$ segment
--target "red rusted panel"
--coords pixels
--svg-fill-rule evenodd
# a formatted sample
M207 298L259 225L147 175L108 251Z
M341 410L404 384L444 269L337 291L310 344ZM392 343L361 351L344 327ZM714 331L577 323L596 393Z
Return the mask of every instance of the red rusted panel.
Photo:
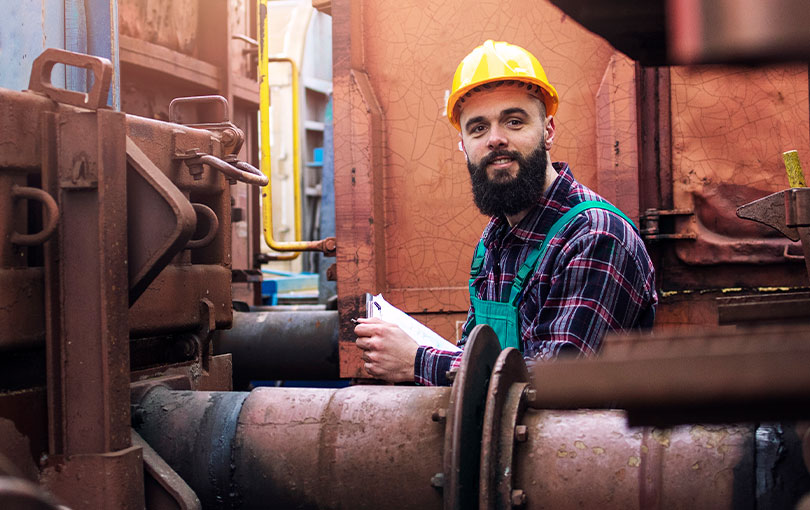
M798 149L801 160L810 161L808 146L808 97L806 65L743 71L724 69L704 69L672 68L671 79L673 197L675 208L694 208L696 213L687 228L698 235L696 242L678 242L677 252L678 258L689 264L754 263L784 263L787 240L771 229L736 217L735 210L739 206L785 188L789 187L781 155L785 150Z
M638 224L639 212L639 190L637 112L635 65L633 61L616 51L611 58L596 97L597 157L597 187L601 195L613 203Z
M121 0L119 4L119 25L120 35L133 37L169 48L176 51L190 55L194 55L198 41L199 8L200 0Z
M452 321L461 320L469 305L467 281L473 246L487 220L473 207L464 155L457 150L458 134L444 118L445 93L450 87L456 64L473 48L489 37L525 46L536 54L561 96L557 136L551 158L570 162L578 179L591 186L596 185L596 93L614 50L607 43L583 29L550 4L519 0L503 3L482 3L473 8L461 0L420 2L365 1L333 2L335 177L337 236L342 248L336 261L342 325L341 376L358 376L359 359L347 319L359 313L363 292L383 292L392 303L410 313L454 313ZM455 333L446 322L441 332L454 339Z
M671 156L661 158L662 186L672 186L672 203L665 206L695 211L693 215L675 219L675 233L694 235L695 240L677 240L665 245L659 272L659 285L665 289L705 289L709 288L794 286L806 284L800 260L792 260L791 255L801 255L801 247L767 227L737 218L734 211L740 206L788 186L781 152L797 148L801 158L808 161L808 96L806 67L782 66L752 70L671 68L670 76L671 88L669 93L671 113L661 112L671 120L671 129L658 132L661 138L671 139ZM672 177L664 183L667 167L671 168Z

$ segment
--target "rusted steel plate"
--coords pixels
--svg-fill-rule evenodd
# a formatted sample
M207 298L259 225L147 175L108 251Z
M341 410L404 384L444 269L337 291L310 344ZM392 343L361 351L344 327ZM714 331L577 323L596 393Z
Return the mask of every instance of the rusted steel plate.
M231 272L229 268L216 265L172 265L165 268L130 309L129 325L133 336L145 336L171 331L195 330L199 328L201 319L200 300L205 297L213 303L217 328L229 327L232 317L230 288Z
M28 348L43 344L45 336L44 323L44 312L43 269L34 267L21 269L0 269L0 351Z
M754 264L784 264L787 241L769 228L737 218L734 213L737 207L788 187L787 179L781 155L787 149L798 149L800 158L809 161L810 132L808 128L808 83L806 66L783 66L733 72L727 69L703 69L671 68L672 159L674 208L695 209L695 216L683 222L681 229L697 233L697 240L678 242L676 250L679 260L692 265L739 263ZM791 284L781 279L771 285Z
M627 57L617 52L610 59L602 82L596 95L597 188L601 195L619 208L638 225L639 213L639 168L635 63Z
M488 38L507 39L536 53L561 97L553 159L569 161L578 179L593 187L596 183L597 162L595 109L596 93L614 50L606 42L588 32L550 4L516 0L498 6L470 9L462 0L422 2L418 8L407 1L341 1L333 2L333 33L336 221L339 244L351 247L338 253L337 266L341 338L341 376L361 376L361 366L348 319L361 311L364 292L384 292L392 303L410 313L465 313L469 305L466 283L473 246L487 220L473 207L464 155L457 150L459 136L443 116L445 92L449 88L456 65L470 50Z
M84 454L68 456L52 456L47 458L42 468L40 482L63 503L77 509L105 508L113 508L125 510L140 510L144 508L143 463L142 451L140 447L133 446L125 449L105 454Z

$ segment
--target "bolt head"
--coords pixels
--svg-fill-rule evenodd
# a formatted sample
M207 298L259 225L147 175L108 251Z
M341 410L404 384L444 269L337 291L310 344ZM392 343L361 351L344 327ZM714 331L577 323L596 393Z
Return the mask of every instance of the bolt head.
M528 427L525 425L517 425L515 428L515 440L518 442L526 442L528 437Z
M537 397L537 393L535 389L530 387L528 387L525 392L525 399L527 403L533 403L535 402Z
M442 423L446 421L447 411L447 410L443 408L439 408L435 410L434 409L432 416L432 420L435 422Z
M439 472L441 473L437 473L431 477L431 486L435 487L436 488L443 488L444 486L445 479L444 477L444 473Z
M514 489L511 494L511 502L513 507L520 507L525 505L527 501L527 496L522 489Z

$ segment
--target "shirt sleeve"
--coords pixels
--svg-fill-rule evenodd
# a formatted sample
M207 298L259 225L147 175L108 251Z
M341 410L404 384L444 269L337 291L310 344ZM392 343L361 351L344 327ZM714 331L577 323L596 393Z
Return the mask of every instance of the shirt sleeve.
M449 371L457 370L461 363L462 353L446 351L424 346L420 346L417 351L414 366L414 379L416 383L427 386L448 386L452 384L445 374ZM474 325L474 310L471 304L463 329L461 338L456 345L463 349L465 345L470 331Z
M420 346L417 351L414 364L414 379L416 383L427 386L448 386L453 383L447 377L447 372L458 368L460 364L462 356L462 352L457 352L445 351L430 347Z
M534 360L546 360L568 355L583 356L594 354L598 351L605 333L609 330L623 331L637 325L640 314L649 308L650 301L654 299L654 278L651 268L642 268L633 252L612 234L601 232L587 234L566 244L560 254L560 261L552 275L549 293L542 307L529 328L524 329L525 357Z

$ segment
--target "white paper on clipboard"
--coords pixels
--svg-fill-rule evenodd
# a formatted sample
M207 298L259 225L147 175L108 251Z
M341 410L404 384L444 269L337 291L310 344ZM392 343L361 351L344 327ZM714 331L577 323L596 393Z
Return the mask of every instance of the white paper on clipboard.
M457 352L462 351L459 347L448 341L420 322L389 303L383 298L382 294L373 295L366 293L366 299L367 317L377 317L384 321L398 325L401 329L415 340L419 345L431 347L446 351Z

